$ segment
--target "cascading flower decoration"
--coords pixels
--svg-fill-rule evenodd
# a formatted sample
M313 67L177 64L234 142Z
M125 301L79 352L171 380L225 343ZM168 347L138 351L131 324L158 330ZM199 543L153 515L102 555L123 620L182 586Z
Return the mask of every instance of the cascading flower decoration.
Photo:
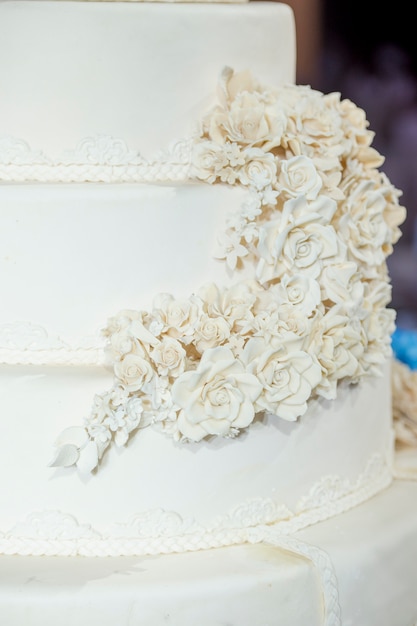
M362 376L379 373L379 366L391 353L390 337L394 328L395 313L387 307L392 296L385 262L400 234L399 226L405 218L405 210L399 203L400 193L379 169L384 160L372 146L373 136L363 111L336 93L324 94L307 86L262 87L247 73L236 74L226 67L220 79L218 105L202 120L201 131L194 139L191 159L193 179L211 184L240 185L248 191L240 210L229 217L215 254L235 277L232 286L204 285L186 301L161 293L147 311L124 310L109 320L105 332L114 373L114 386L95 397L91 413L83 425L65 429L58 439L53 466L77 465L81 472L93 471L110 444L125 445L133 431L152 425L176 440L195 441L214 436L233 437L250 425L258 413L267 412L285 420L295 420L304 414L312 397L335 398L339 380L359 381Z

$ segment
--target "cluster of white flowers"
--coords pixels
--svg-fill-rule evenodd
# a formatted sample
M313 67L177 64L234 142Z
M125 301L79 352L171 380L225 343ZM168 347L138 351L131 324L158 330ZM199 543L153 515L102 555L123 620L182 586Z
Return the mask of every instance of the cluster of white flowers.
M250 424L258 412L268 412L286 420L295 420L306 411L310 398L318 395L334 399L340 379L356 381L365 374L374 374L390 352L390 339L394 326L394 312L387 308L392 296L385 262L400 234L398 227L406 217L397 191L378 168L384 160L371 146L373 137L363 111L334 93L326 95L302 85L268 89L258 86L248 74L236 74L226 68L220 82L220 103L203 121L201 135L193 142L193 177L212 184L221 182L248 188L248 198L238 214L231 215L225 232L221 233L219 255L236 275L235 285L224 289L211 283L183 302L168 294L158 296L149 311L123 311L110 321L106 330L115 378L113 390L97 397L84 429L72 430L60 442L78 447L67 463L62 452L58 465L78 463L83 469L93 469L111 440L123 446L132 431L152 424L179 440L197 441L212 435L231 437ZM239 281L241 267L251 279Z

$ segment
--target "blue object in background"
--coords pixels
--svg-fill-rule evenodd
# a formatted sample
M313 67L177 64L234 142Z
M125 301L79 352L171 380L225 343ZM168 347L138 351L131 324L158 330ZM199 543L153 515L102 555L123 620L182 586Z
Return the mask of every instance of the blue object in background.
M417 370L417 330L397 328L392 335L392 346L394 354L398 360L408 365L413 370Z

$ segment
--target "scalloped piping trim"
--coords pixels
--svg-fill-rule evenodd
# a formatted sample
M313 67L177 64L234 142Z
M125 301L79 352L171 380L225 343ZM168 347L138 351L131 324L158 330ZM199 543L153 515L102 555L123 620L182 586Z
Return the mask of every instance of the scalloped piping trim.
M0 137L0 180L19 183L27 181L48 182L141 182L184 181L190 178L192 147L192 139L179 140L171 144L167 150L160 152L149 160L142 157L139 152L132 151L123 140L109 135L94 135L81 140L74 150L68 151L57 157L47 155L41 151L34 150L26 141L8 136Z
M344 512L367 500L389 486L392 481L391 464L379 454L375 454L369 461L364 471L354 484L334 476L324 478L310 490L306 497L301 500L295 511L290 511L284 506L278 506L269 499L252 501L237 507L230 515L217 519L211 527L204 527L193 520L183 520L177 513L158 510L139 515L128 523L114 525L111 529L101 532L88 524L80 523L74 516L53 510L33 513L27 516L26 520L17 524L9 531L0 533L0 553L9 555L86 556L131 556L152 555L208 549L250 542L263 542L272 531L276 535L285 536Z
M0 364L9 365L96 365L98 366L106 364L104 349L97 347L85 348L64 348L48 350L16 350L0 349Z
M0 364L19 365L102 365L106 364L104 338L85 338L77 345L73 345L58 335L50 332L40 325L29 322L14 322L0 325Z

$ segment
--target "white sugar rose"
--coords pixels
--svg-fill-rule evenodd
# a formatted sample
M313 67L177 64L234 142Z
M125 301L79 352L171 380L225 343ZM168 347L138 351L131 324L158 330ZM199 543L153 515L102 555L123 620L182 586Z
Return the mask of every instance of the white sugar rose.
M142 389L146 384L150 382L154 375L154 371L148 360L136 354L126 354L121 360L116 362L114 366L114 373L116 378L128 391L133 392Z
M235 142L239 144L257 147L263 147L266 152L280 144L281 138L286 126L286 117L281 109L270 105L267 98L258 93L241 92L237 94L235 98L230 104L228 110L218 106L211 114L208 124L208 133L210 138L221 145L228 141Z
M248 283L243 282L236 283L227 288L220 288L216 285L211 283L202 288L199 293L200 296L204 302L204 309L210 317L220 317L226 320L230 329L237 331L253 317L252 308L256 300L256 296Z
M109 350L113 359L119 360L124 354L133 353L144 357L150 346L156 344L157 340L153 333L148 330L145 325L148 320L148 314L145 312L140 312L136 315L132 312L122 312L119 316L111 319L105 333L109 338Z
M309 317L321 302L321 295L320 284L314 279L306 275L300 274L289 275L285 273L280 282L276 287L276 293L280 303L286 305L290 305L306 316Z
M369 130L365 112L351 101L347 99L338 102L338 106L342 121L344 133L348 142L350 153L350 157L352 161L358 161L363 171L363 167L368 168L377 168L383 164L384 158L371 146L374 136L373 131Z
M294 154L305 154L314 160L320 160L323 170L327 171L340 167L339 160L343 153L349 154L352 142L346 138L339 109L340 105L340 99L339 94L331 94L325 95L310 88L299 89L295 85L283 89L283 95L286 99L288 105L292 105L288 110L287 138L292 148Z
M390 233L384 218L384 214L387 204L384 195L376 189L373 181L362 181L350 194L345 203L345 213L341 218L339 224L340 234L346 243L353 260L371 268L382 264L386 259L385 247L390 244ZM363 271L367 272L364 266Z
M338 380L345 378L355 378L361 373L359 361L364 351L364 345L365 339L360 321L352 315L348 315L344 307L336 305L328 311L314 327L314 331L310 337L309 351L315 353L322 367L324 377L317 389L319 394L327 398L332 399L336 397L336 384Z
M263 340L265 344L271 347L280 349L284 352L289 352L302 350L305 342L305 337L312 322L311 318L307 318L302 314L297 317L295 313L294 308L286 306L280 307L279 311L273 314L263 313L259 313L253 320L251 332L246 333L252 337ZM293 314L291 318L286 313L289 307ZM283 314L285 318L280 317Z
M332 226L323 226L320 224L309 224L302 228L294 228L288 234L282 249L282 262L287 271L296 270L308 272L309 275L316 279L321 273L321 269L325 260L337 257L339 250L339 243L336 232Z
M330 224L337 209L337 204L335 200L323 194L319 194L315 199L308 200L303 194L285 201L282 215L283 225L287 226L298 227L314 222L322 225L326 225Z
M178 416L178 427L183 437L195 441L199 441L205 437L211 435L227 436L235 433L237 429L245 428L253 421L255 413L254 405L262 389L261 385L255 376L246 372L242 363L236 359L231 351L225 347L219 347L205 351L196 370L186 372L176 380L172 388L172 396L174 401L181 409Z
M135 348L135 342L133 338L128 331L122 329L121 331L113 333L110 338L108 349L113 359L119 359L123 356L129 353L134 352Z
M392 356L391 337L395 329L395 318L396 314L393 309L384 308L374 310L363 322L363 324L367 339L367 349L362 355L360 362L366 372L379 373L379 367L384 361L388 357Z
M274 155L270 153L266 153L258 148L250 148L243 151L245 158L245 163L239 171L239 180L242 185L252 187L258 190L261 190L275 183L277 170L276 161Z
M312 160L304 155L300 155L281 162L281 168L278 180L280 190L292 198L300 195L304 196L309 200L315 199L318 195L322 187L322 180L318 173Z
M319 383L321 379L321 368L317 361L305 351L295 350L288 353L279 346L275 348L268 345L261 339L254 338L248 341L241 359L247 363L248 370L254 373L262 384L263 390L257 401L258 407L289 421L294 421L307 410L307 403L312 395L314 389Z
M301 343L297 344L297 349L304 349L304 345L311 333L314 325L321 316L322 314L322 305L318 306L313 317L307 318L302 310L289 304L281 304L279 308L278 335L281 341L290 334L301 339Z
M195 334L195 345L198 351L201 353L210 348L213 348L224 343L226 339L230 336L230 329L229 325L225 319L221 317L211 317L204 313L197 324Z
M364 283L364 291L363 308L365 313L362 317L362 322L363 332L367 343L367 347L362 356L361 363L365 371L372 371L374 364L379 365L386 357L391 355L391 337L395 327L395 311L386 307L391 302L391 285L381 275L381 278Z
M199 179L209 183L213 183L219 175L219 174L228 164L228 160L224 148L218 144L211 141L203 141L194 145L192 155L192 174Z
M155 363L158 373L162 376L168 376L177 377L184 371L186 354L185 350L179 341L166 335L161 341L153 350L151 353L151 360Z
M324 262L334 261L343 258L341 254L341 247L336 232L332 226L323 226L320 224L309 224L302 228L293 229L288 235L283 248L283 262L287 269L295 268L301 271L308 273L311 277L315 278L320 275Z
M107 349L112 359L118 359L122 356L134 350L134 340L129 331L129 328L132 320L141 318L141 314L139 311L127 310L123 310L119 314L108 319L107 325L102 334L110 339Z
M309 223L304 226L282 231L279 223L271 221L264 228L259 244L260 260L257 267L256 274L258 278L262 283L279 278L286 272L302 272L313 278L318 278L324 265L333 262L340 262L345 260L345 249L332 226L326 226L316 223Z
M139 320L143 321L144 313L140 311L126 309L119 312L118 315L112 317L108 319L107 326L102 333L106 336L109 336L116 333L126 331L129 326L133 320Z
M254 76L247 70L236 72L230 67L226 66L223 69L220 76L218 86L220 102L226 107L230 104L239 93L246 92L252 93L260 90L261 88Z
M399 227L404 221L406 217L406 211L405 207L399 204L399 200L401 193L399 190L392 186L385 173L379 171L379 182L381 186L380 189L384 196L386 201L386 205L384 213L384 218L388 226L391 240L386 249L387 254L391 254L393 250L392 245L397 242L401 235L401 231Z
M180 340L184 343L189 343L192 339L196 323L200 314L201 302L196 298L191 298L187 300L177 300L170 294L159 294L154 301L154 308L153 313L156 320L160 322L163 332L172 337Z
M323 263L334 262L345 259L345 247L333 228L329 223L335 212L338 204L333 200L321 195L316 199L310 202L303 196L288 200L284 203L283 210L275 218L271 217L260 229L257 251L259 260L256 270L256 276L263 283L280 277L287 271L292 272L295 266L298 270L306 271L314 278L319 276Z
M321 274L320 281L324 300L329 300L336 304L342 304L347 308L354 310L362 304L364 292L364 286L361 280L361 277L358 271L357 263L345 261L347 262L326 266Z

